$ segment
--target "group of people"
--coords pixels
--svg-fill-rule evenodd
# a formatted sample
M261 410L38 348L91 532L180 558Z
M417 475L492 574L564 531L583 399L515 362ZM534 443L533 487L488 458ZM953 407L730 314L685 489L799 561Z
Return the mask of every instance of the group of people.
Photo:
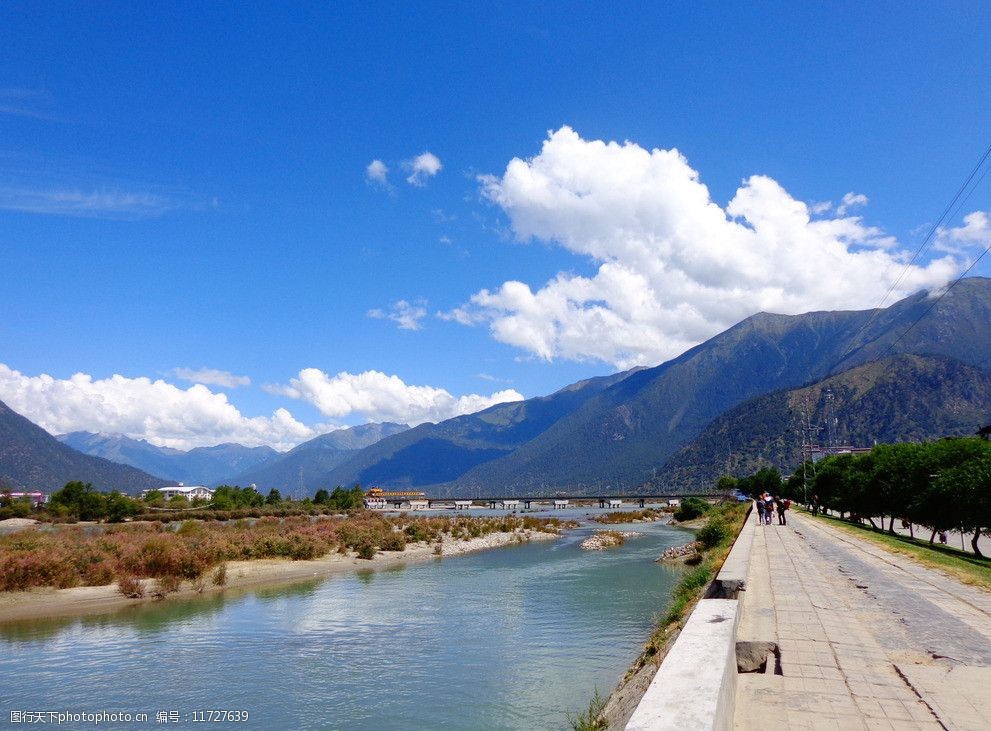
M791 500L780 497L773 497L769 493L765 492L755 499L758 513L759 524L764 525L771 524L774 513L777 512L779 525L786 525L786 512L791 506Z

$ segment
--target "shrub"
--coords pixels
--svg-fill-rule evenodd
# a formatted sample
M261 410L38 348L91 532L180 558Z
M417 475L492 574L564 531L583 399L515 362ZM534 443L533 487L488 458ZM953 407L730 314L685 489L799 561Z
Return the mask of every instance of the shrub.
M214 572L212 578L212 583L216 586L224 586L227 582L227 563L221 563Z
M157 599L161 599L169 594L178 592L181 584L181 580L178 576L170 575L158 577L155 581L154 587L151 595Z
M729 528L721 518L715 517L708 520L706 524L697 533L697 540L701 542L706 548L712 548L718 545L727 539L729 535Z
M118 592L128 598L142 598L145 593L143 584L140 579L133 576L124 576L119 579L117 583Z
M362 542L357 548L358 559L372 560L376 554L376 550L374 546L371 542Z
M695 497L688 497L681 502L674 514L674 518L679 521L688 521L699 517L708 511L710 506L702 499Z
M380 546L381 550L386 551L403 551L406 547L406 540L404 534L393 532L388 535L381 541Z

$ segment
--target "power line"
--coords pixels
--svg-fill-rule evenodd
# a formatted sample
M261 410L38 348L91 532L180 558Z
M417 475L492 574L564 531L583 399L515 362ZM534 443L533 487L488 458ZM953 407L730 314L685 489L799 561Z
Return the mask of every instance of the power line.
M856 347L857 339L874 321L889 297L925 249L932 244L935 236L944 221L954 218L960 209L964 205L991 170L991 166L987 167L974 184L970 185L980 170L991 156L991 145L989 145L937 220L930 228L912 257L873 310L868 318L852 337L847 348L837 360L833 367L842 362ZM986 250L964 273L961 278L988 252ZM969 187L966 197L960 198Z
M920 317L919 317L891 343L879 359L882 360L888 355L897 343L901 341L916 325L930 313L941 300L944 297L979 263L984 256L991 252L991 245L989 245L960 276L949 285L943 291L933 302Z

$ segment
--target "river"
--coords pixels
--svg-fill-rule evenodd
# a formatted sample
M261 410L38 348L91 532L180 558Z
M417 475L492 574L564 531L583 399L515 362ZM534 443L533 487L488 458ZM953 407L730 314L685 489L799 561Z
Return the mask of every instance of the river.
M368 570L312 582L135 607L107 616L0 624L0 709L7 723L10 711L124 712L149 714L147 723L101 723L98 728L151 729L160 710L196 729L196 711L247 710L248 721L208 724L213 727L256 729L567 729L569 716L586 706L595 688L606 696L642 649L656 614L663 612L681 569L653 563L664 548L686 542L686 532L657 523L617 527L645 534L604 553L580 551L577 544L599 526L587 524L556 541L539 542L377 571ZM94 728L84 723L62 727Z

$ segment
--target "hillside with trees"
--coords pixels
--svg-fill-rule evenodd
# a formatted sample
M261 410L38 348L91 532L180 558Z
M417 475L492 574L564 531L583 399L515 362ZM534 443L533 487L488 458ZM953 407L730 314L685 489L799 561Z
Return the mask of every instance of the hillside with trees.
M817 441L824 443L831 439L837 444L868 447L876 443L912 442L974 434L978 426L991 420L991 374L946 357L901 355L859 366L802 388L779 391L747 401L716 418L703 432L665 463L650 487L688 493L712 484L721 474L746 475L768 465L788 474L802 461L803 426L818 426Z

